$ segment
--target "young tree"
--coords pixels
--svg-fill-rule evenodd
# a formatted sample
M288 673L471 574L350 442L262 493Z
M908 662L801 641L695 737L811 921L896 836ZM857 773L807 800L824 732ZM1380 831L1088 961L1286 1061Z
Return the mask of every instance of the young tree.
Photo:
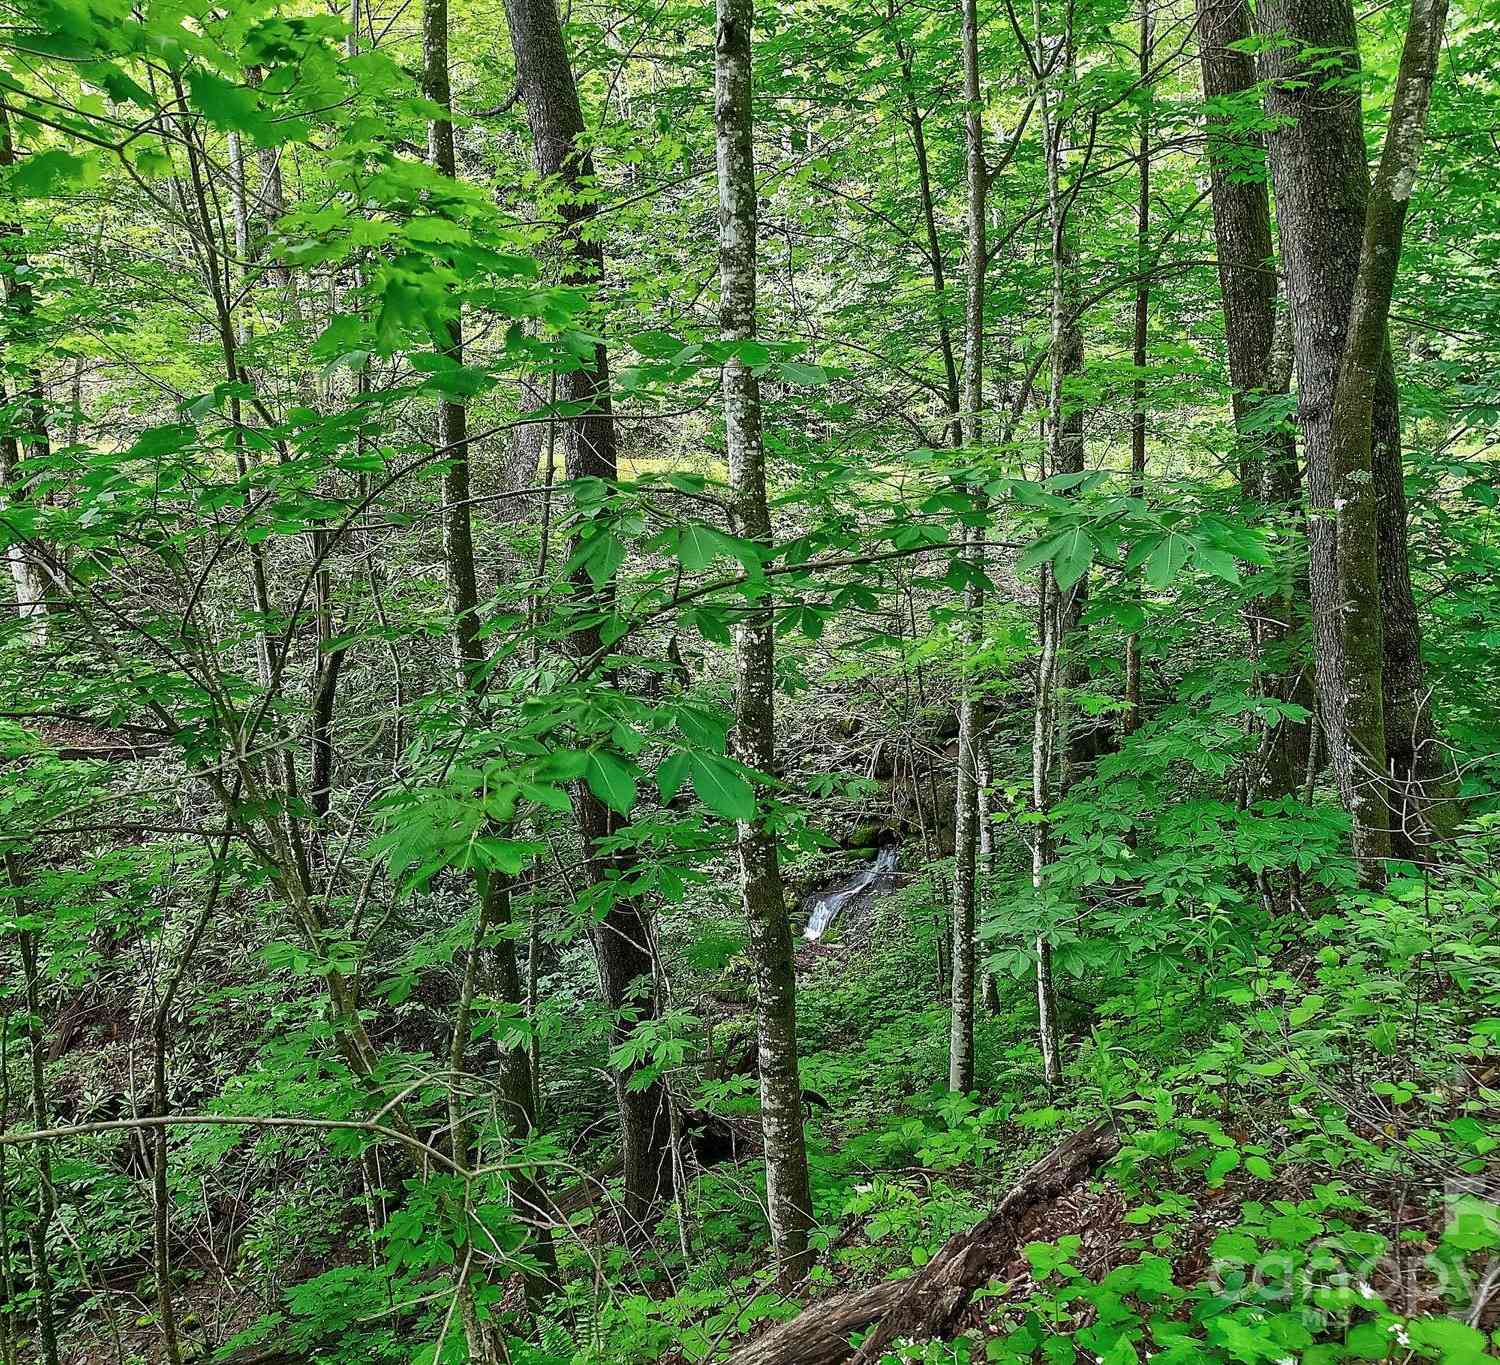
M979 804L978 752L982 741L983 701L974 679L966 675L959 703L958 767L954 833L955 849L952 902L951 1024L949 1054L949 1089L964 1092L974 1088L974 1046L976 899ZM983 107L979 63L978 13L976 0L964 0L962 11L966 208L966 280L961 418L964 443L974 451L983 440L984 368L984 308L987 271L986 208L990 176L983 145ZM982 629L985 536L982 524L966 528L965 647L971 656L978 651Z
M1150 305L1149 248L1150 221L1151 119L1150 88L1148 82L1153 42L1151 0L1142 0L1139 23L1138 69L1143 88L1137 155L1136 257L1138 276L1135 293L1132 358L1135 372L1132 390L1130 480L1132 496L1144 499L1147 455L1147 390L1145 370L1148 353ZM1133 631L1127 636L1125 666L1125 711L1121 723L1124 734L1132 734L1141 724L1141 644L1139 631Z
M805 1146L797 1044L793 953L776 837L762 816L739 821L737 839L741 903L748 922L757 1000L759 1078L769 1220L779 1279L785 1286L800 1282L810 1267L811 1194ZM715 115L719 218L719 263L722 332L728 342L751 342L756 337L757 207L753 135L751 48L753 0L717 0L715 36ZM759 382L753 370L737 352L724 363L722 386L729 473L738 533L768 553L773 543L768 505ZM772 612L752 601L737 624L734 636L736 691L735 749L741 761L762 773L775 772L774 644Z
M478 595L473 545L470 463L467 435L467 404L458 397L441 397L438 404L437 443L445 458L443 526L444 548L451 608L454 618L452 641L459 689L467 691L474 686L485 656L479 636ZM430 118L428 125L428 155L433 168L450 179L457 179L455 140L451 112L447 0L422 0L423 94L443 113ZM447 321L444 354L457 365L463 362L463 327L460 313Z
M1042 471L1044 476L1082 472L1084 456L1082 410L1066 401L1065 384L1081 371L1083 356L1081 327L1078 314L1076 273L1068 220L1075 188L1063 186L1066 120L1050 81L1055 70L1072 80L1074 57L1070 13L1063 32L1052 46L1044 40L1043 8L1039 0L1034 11L1041 67L1037 73L1043 129L1051 271L1049 312L1050 362L1046 441ZM1034 686L1032 754L1032 805L1038 820L1032 835L1032 890L1040 895L1053 855L1052 838L1046 823L1054 792L1053 766L1060 765L1059 786L1065 791L1074 765L1066 744L1059 745L1057 736L1065 643L1078 618L1084 579L1061 585L1051 564L1042 564L1039 575L1037 614L1040 644ZM1042 934L1036 941L1039 1030L1044 1075L1049 1086L1061 1083L1061 1047L1050 941Z

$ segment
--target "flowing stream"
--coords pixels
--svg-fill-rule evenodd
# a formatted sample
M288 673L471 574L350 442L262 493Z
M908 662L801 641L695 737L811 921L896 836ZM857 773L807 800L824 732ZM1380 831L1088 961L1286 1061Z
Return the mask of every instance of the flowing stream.
M895 874L898 857L897 846L891 845L879 849L874 863L819 899L813 908L803 937L810 941L820 940L840 913L853 901L869 892L881 879Z

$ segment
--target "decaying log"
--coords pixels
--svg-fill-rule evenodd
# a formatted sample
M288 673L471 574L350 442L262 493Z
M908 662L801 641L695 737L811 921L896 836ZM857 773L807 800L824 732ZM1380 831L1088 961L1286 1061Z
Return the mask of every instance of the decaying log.
M1068 1138L1024 1172L992 1212L975 1227L950 1239L929 1263L908 1279L880 1284L812 1304L803 1313L735 1351L728 1365L842 1365L846 1360L861 1365L878 1360L889 1342L902 1337L919 1340L948 1339L956 1334L974 1293L1002 1273L1017 1251L1023 1222L1030 1212L1075 1187L1099 1169L1118 1149L1118 1140L1106 1123L1094 1123ZM852 1334L873 1327L857 1354L847 1340Z
M214 1365L313 1365L314 1357L311 1348L305 1351L279 1346L258 1346L242 1349L229 1355L215 1358Z

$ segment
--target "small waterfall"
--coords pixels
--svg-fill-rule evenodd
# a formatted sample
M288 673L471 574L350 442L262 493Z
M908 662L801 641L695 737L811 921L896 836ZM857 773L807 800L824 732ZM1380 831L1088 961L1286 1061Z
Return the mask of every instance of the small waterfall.
M898 851L895 845L879 848L874 864L856 874L842 886L820 898L813 908L803 937L811 942L820 939L848 904L868 891L883 877L893 874L897 868Z

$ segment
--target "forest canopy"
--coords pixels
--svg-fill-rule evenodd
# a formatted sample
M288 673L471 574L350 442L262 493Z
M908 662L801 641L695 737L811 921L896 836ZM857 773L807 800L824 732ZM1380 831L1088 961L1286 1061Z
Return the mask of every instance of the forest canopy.
M571 1L539 0L3 0L0 56L0 932L0 1365L517 1365L1478 1361L1500 1355L1500 9L1494 0L954 0Z

